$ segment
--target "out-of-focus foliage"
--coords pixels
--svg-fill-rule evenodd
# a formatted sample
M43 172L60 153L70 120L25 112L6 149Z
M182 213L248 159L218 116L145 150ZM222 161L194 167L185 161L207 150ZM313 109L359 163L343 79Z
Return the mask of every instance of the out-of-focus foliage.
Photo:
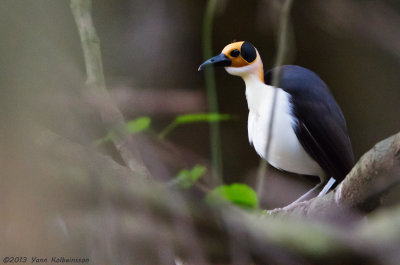
M129 121L124 124L124 129L127 134L133 134L145 131L149 129L151 124L151 118L147 117L140 117L136 119ZM101 138L96 140L94 143L95 147L105 143L112 141L115 137L115 132L111 131L107 133L107 135Z
M231 119L231 115L227 114L211 113L196 113L194 114L186 114L177 116L172 123L171 123L158 135L161 139L165 138L165 136L175 129L177 126L185 124L195 123L202 122L206 122L210 123L224 121Z
M150 128L151 120L149 117L141 117L134 120L129 121L125 123L125 129L128 134L132 134L144 131Z
M173 186L177 185L182 188L186 189L192 187L206 172L206 167L202 165L195 165L191 170L185 169L181 170L175 178L168 182L168 186Z
M247 209L256 209L258 206L258 200L256 192L250 187L245 184L239 183L234 183L230 185L222 185L214 189L207 194L206 201L211 204L218 204L221 200L228 201L240 207Z

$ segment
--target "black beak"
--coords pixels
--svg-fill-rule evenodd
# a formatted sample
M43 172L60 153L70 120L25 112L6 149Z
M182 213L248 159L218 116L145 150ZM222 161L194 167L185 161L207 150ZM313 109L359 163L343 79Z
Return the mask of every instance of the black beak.
M199 71L205 68L205 66L209 65L220 66L230 66L232 62L231 61L225 54L221 53L221 54L211 58L203 63L199 66L198 71Z

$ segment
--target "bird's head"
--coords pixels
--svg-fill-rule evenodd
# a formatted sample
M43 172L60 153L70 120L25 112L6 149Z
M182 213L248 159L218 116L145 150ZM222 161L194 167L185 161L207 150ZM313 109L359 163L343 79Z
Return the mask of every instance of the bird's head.
M199 66L199 71L210 65L219 66L223 66L229 74L239 76L245 78L248 76L257 76L263 81L263 65L257 50L251 43L242 41L229 44L224 48L220 54L207 60Z

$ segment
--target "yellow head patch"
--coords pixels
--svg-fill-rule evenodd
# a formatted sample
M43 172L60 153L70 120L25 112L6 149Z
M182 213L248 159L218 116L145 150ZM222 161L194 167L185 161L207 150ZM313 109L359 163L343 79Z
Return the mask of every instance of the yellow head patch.
M241 41L239 42L235 42L228 45L222 50L222 53L226 55L232 62L231 67L241 67L252 64L255 60L257 55L256 51L253 45L247 42Z

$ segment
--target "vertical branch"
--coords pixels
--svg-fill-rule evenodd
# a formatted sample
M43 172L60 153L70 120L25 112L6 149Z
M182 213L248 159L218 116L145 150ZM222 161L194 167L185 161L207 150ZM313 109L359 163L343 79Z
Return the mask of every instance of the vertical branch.
M278 33L277 54L275 62L273 67L279 67L283 64L288 53L289 22L290 16L290 11L293 1L294 0L285 0L281 9L279 23ZM270 143L273 136L273 124L275 116L275 110L277 94L277 88L279 84L280 69L278 68L273 72L272 82L272 86L274 87L273 99L273 103L270 110L271 114L271 118L268 125L268 137L266 145L266 160L268 160L269 153L270 149ZM261 201L264 178L266 171L267 164L265 160L261 160L260 163L257 175L257 193Z
M221 183L222 173L222 159L220 137L219 122L210 123L210 144L212 165L214 169L213 176L213 185L217 185ZM203 22L203 34L202 38L203 54L204 59L209 59L212 55L212 35L213 21L216 9L217 4L217 0L208 0L207 4L206 11ZM207 91L207 95L209 107L209 111L213 113L218 113L218 103L216 89L214 70L213 68L205 68L205 79Z
M137 173L141 176L150 176L138 154L132 150L129 138L123 130L124 119L122 114L119 110L112 102L106 88L100 49L100 42L93 24L91 13L92 4L91 0L71 0L70 5L79 33L84 56L87 78L86 84L88 88L92 90L91 96L96 98L96 102L103 122L108 130L112 130L116 132L116 136L113 141L115 146L120 153L122 158L126 164L133 172Z

